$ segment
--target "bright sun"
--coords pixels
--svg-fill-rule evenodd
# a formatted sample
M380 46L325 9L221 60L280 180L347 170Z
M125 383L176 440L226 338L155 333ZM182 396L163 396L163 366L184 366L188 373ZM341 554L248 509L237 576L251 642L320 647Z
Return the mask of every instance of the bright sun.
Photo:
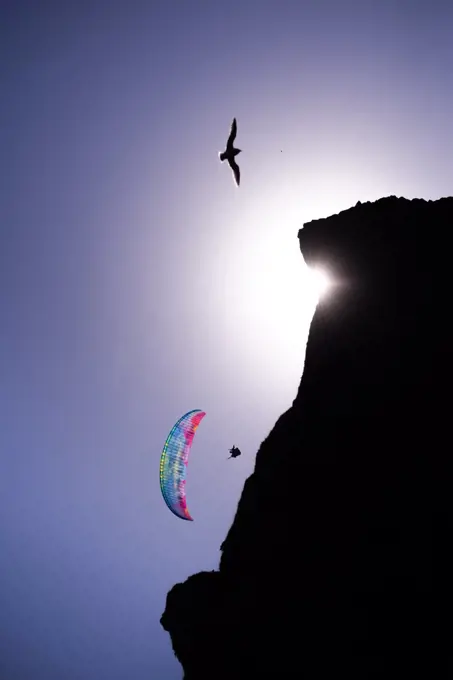
M275 400L278 394L286 402L293 397L298 387L303 366L306 341L311 320L316 307L329 292L331 282L328 271L322 267L311 268L306 265L298 247L297 239L285 239L279 234L261 232L258 239L255 231L245 247L246 235L242 234L228 263L227 274L222 293L223 310L222 318L226 323L225 330L229 338L229 351L235 345L237 349L237 356L243 372L253 384L272 385Z
M309 268L309 276L314 293L318 299L318 300L324 297L331 285L331 280L329 276L326 271L320 268L317 267L313 268Z
M298 388L303 367L308 334L312 318L318 304L322 305L333 292L335 282L327 263L309 267L301 253L297 236L302 222L299 200L273 188L273 199L265 200L262 208L262 192L244 199L238 195L236 199L240 204L231 208L232 215L237 213L237 224L231 217L225 218L224 240L219 247L218 231L210 248L209 279L217 282L212 292L216 312L220 320L219 327L222 343L228 338L228 366L233 360L246 385L258 385L264 390L272 389L275 403L278 395L282 406L293 398ZM324 212L330 212L330 207L324 207Z

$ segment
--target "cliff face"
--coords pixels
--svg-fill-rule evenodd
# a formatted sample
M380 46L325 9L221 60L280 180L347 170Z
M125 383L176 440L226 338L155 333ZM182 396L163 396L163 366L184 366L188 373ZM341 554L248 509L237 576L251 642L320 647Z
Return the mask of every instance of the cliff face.
M285 678L372 677L449 676L449 628L442 612L448 592L442 574L452 575L448 552L452 538L450 400L452 379L451 282L451 260L448 246L453 225L453 197L431 202L391 197L360 205L329 218L307 223L298 235L306 263L328 265L336 284L330 296L318 306L310 329L304 372L293 406L281 416L257 453L255 471L246 481L233 524L223 543L219 571L197 574L170 590L161 623L171 635L174 651L183 666L186 680L213 678Z

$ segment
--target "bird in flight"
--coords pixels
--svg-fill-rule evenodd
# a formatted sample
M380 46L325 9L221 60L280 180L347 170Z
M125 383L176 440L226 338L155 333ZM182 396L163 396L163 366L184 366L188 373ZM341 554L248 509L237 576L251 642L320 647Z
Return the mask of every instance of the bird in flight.
M228 139L225 151L223 153L219 153L219 157L221 161L227 160L233 172L234 177L237 187L240 183L240 169L235 160L235 156L236 156L242 151L234 147L233 144L236 137L237 131L237 123L235 117L232 122L230 134Z

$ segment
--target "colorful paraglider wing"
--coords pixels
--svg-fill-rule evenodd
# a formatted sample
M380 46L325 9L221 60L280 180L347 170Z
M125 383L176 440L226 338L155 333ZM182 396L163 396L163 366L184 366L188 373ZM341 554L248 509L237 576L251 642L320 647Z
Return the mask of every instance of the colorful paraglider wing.
M163 497L168 507L174 514L182 519L193 521L187 507L185 487L188 458L196 429L206 413L197 409L187 413L179 419L170 432L164 445L160 461L160 484Z

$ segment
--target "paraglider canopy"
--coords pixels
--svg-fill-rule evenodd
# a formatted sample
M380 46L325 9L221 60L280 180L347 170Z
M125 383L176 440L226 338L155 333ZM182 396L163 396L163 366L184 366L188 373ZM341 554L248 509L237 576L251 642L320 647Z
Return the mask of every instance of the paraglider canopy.
M160 481L161 491L165 502L173 514L184 520L193 521L187 507L185 487L187 466L189 455L197 428L206 413L198 409L194 409L181 417L173 427L168 436L164 445L160 461Z
M235 446L233 446L229 451L231 455L230 454L230 458L235 458L241 455L241 451Z

